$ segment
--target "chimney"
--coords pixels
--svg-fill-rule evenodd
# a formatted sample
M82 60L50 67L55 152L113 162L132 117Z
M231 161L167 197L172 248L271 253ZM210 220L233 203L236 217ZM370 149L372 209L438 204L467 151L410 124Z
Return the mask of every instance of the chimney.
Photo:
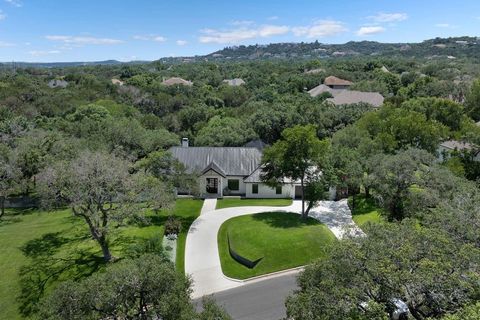
M181 143L182 147L189 147L189 139L185 137L183 137Z

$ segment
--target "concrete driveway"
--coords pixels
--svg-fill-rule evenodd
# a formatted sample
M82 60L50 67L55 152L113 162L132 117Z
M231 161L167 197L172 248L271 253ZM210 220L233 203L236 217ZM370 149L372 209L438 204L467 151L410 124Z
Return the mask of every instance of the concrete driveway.
M191 226L187 235L185 253L185 270L193 279L193 290L192 299L233 288L283 275L282 273L270 276L245 281L228 278L222 273L217 242L217 235L221 226L226 220L239 216L272 211L301 213L301 201L293 201L292 205L283 207L252 206L248 207L234 207L215 210L216 199L206 199L200 215ZM337 238L341 238L345 233L342 229L355 230L354 233L361 233L352 220L346 201L335 202L331 201L325 201L312 210L310 216L315 218L327 225Z

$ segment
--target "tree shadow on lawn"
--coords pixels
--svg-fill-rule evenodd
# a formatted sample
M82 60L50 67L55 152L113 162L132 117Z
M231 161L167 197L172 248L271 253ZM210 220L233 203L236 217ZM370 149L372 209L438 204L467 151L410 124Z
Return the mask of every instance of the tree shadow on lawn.
M19 249L30 259L30 263L20 268L19 274L20 280L19 311L25 317L32 316L37 310L38 304L45 294L45 292L54 286L56 282L68 279L78 280L89 276L98 270L104 265L104 261L102 257L87 249L80 249L74 244L79 244L86 238L84 233L80 234L70 233L71 229L62 233L58 232L45 234L38 238L29 241ZM64 236L63 234L69 234L69 237Z
M321 223L313 218L307 218L307 220L303 220L300 214L286 212L282 211L277 212L268 212L255 214L252 216L254 220L260 221L265 223L272 227L277 228L285 228L283 229L292 228L297 228L302 226L306 226L317 225Z

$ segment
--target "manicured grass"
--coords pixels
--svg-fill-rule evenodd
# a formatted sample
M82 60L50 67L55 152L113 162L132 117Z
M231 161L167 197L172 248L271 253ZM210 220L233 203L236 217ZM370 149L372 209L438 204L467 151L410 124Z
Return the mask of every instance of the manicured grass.
M233 198L226 198L217 200L216 209L228 208L229 207L252 206L288 206L292 204L292 199L255 199Z
M190 226L194 221L200 214L200 211L203 204L203 200L189 199L178 199L175 206L174 213L182 222L182 229L178 237L177 244L176 269L180 272L184 273L185 251L185 247L186 237Z
M335 236L325 225L310 217L305 223L298 214L282 212L269 212L232 218L222 225L218 234L219 253L223 272L226 276L239 279L244 279L308 264L316 259L324 257L326 248L335 241ZM251 270L232 259L228 250L227 233L230 238L230 242L233 249L242 256L253 261L262 257L264 258Z
M356 196L355 201L355 208L352 212L352 217L354 222L361 228L366 224L370 222L373 223L385 223L385 219L381 214L381 209L375 203L373 199L367 199L363 196ZM349 204L351 208L352 198L349 198Z
M69 279L77 280L96 272L104 267L101 251L96 242L92 240L87 227L82 219L72 216L69 209L46 212L42 212L38 210L8 210L7 215L0 220L0 319L22 319L21 309L27 312L42 295L40 280L47 279L44 288L46 293L59 282ZM132 246L140 241L155 236L163 236L163 225L167 218L169 212L161 212L157 214L149 213L152 223L145 226L129 226L112 229L109 240L112 253L116 258L122 258L131 250ZM202 204L202 200L178 199L175 205L173 214L182 220L183 228L178 240L177 265L177 270L184 271L184 250L186 234L190 225L199 214Z

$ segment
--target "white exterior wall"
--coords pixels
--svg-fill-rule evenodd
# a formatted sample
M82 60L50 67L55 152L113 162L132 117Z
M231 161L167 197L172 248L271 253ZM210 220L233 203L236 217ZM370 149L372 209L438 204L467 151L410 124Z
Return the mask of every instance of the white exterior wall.
M258 183L258 194L252 194L252 187L254 183L246 183L246 198L294 198L294 185L290 184L284 184L282 187L282 194L276 194L276 190L262 183Z

